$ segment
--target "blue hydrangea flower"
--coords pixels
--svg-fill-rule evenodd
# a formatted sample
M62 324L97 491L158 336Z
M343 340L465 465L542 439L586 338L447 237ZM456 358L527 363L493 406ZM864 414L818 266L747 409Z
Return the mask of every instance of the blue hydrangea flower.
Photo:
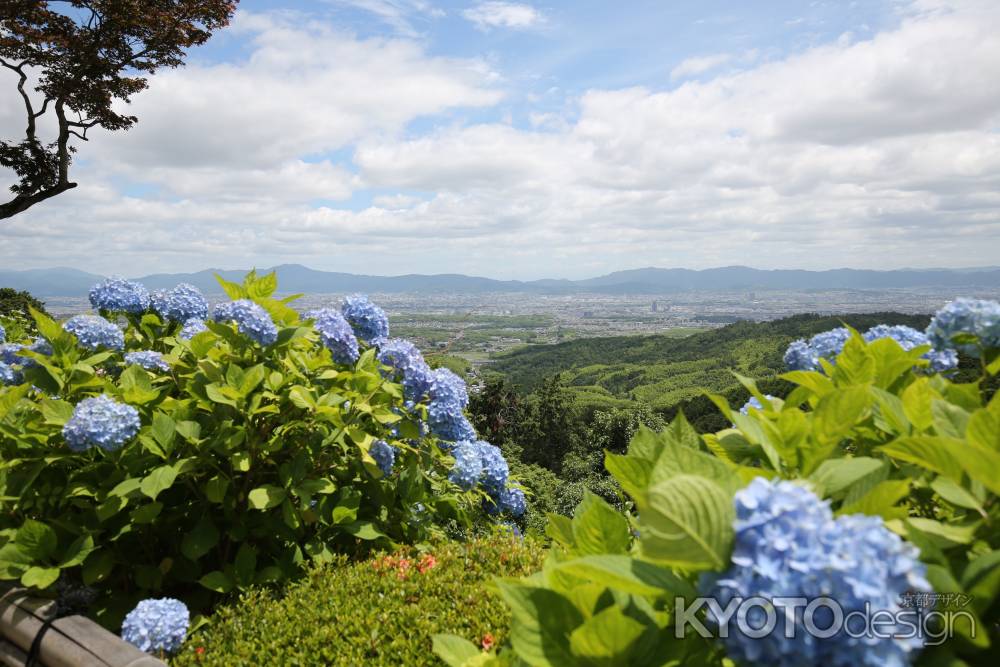
M369 453L376 462L385 477L390 475L394 465L396 453L396 449L383 440L378 440L369 448Z
M432 402L428 407L428 425L431 432L443 441L454 442L466 440L474 440L476 436L475 429L464 414L452 404L441 404ZM441 443L446 448L447 444Z
M77 404L70 419L63 428L63 435L70 449L77 452L82 452L96 445L107 451L115 451L135 436L141 427L138 411L130 405L119 403L105 395L82 400Z
M124 360L127 365L137 365L149 371L159 371L170 372L170 367L159 352L146 350L142 351L129 352L124 355Z
M20 373L10 365L0 360L0 385L16 385L21 383L22 378Z
M9 365L15 365L23 363L25 357L21 357L19 353L21 350L26 349L24 345L16 343L10 343L6 344L0 345L0 361L1 361Z
M463 379L445 367L434 370L429 391L432 402L453 404L463 409L467 406L469 401L466 384Z
M498 499L499 509L515 517L521 517L526 512L526 498L523 490L515 487L507 487L501 493Z
M514 522L503 522L498 525L498 532L511 536L511 537L523 540L523 535L519 527Z
M479 449L482 471L481 485L491 496L498 497L506 486L509 475L509 467L499 448L483 440L479 440L475 442Z
M784 358L784 363L789 370L811 371L816 370L819 366L818 358L806 340L800 339L790 344L785 353Z
M119 277L110 277L92 287L89 292L89 300L94 309L99 310L137 314L142 313L149 309L150 303L150 294L142 284Z
M250 338L263 346L271 345L276 341L278 333L277 328L270 315L260 306L251 300L238 300L236 301L222 303L216 306L213 312L213 319L218 322L235 322L240 333Z
M359 347L357 339L350 325L341 313L333 309L326 308L309 311L305 313L305 317L314 320L314 325L324 346L328 348L334 361L341 364L354 364L359 357Z
M795 483L758 478L735 495L735 539L730 569L710 584L710 593L723 609L735 598L746 599L759 596L769 600L781 597L829 598L841 605L845 616L870 604L871 611L899 612L902 594L930 590L917 549L887 529L880 518L857 515L834 519L828 503ZM798 607L793 618L786 618L784 609L777 609L775 630L760 638L752 638L741 631L736 613L728 622L728 637L723 640L729 657L742 664L768 664L784 667L807 664L840 665L909 665L919 649L921 640L853 638L843 629L826 640L810 636L805 627L804 608ZM745 617L753 629L763 626L765 610L758 606L751 606ZM821 606L813 621L818 628L829 628L833 619L831 610ZM720 622L709 610L709 621Z
M1000 303L995 301L960 298L949 303L936 313L927 329L926 333L937 350L956 349L969 354L977 354L976 346L967 344L959 345L953 341L953 337L963 333L977 336L981 345L987 348L1000 347Z
M185 323L191 319L205 320L208 316L208 303L201 291L197 288L187 283L182 283L168 291L156 291L151 299L153 308L163 319L179 323Z
M764 407L756 396L751 396L749 400L743 405L739 411L743 415L748 415L751 408L754 408L758 410L763 410ZM765 393L765 398L770 401L776 397Z
M356 294L345 298L341 309L345 318L353 328L358 338L367 343L373 345L381 344L389 335L389 324L387 315L381 308L371 302L366 295Z
M882 324L872 328L863 334L864 339L868 342L886 338L892 339L903 349L908 351L918 347L932 345L930 337L925 333L903 325L891 326ZM958 357L956 351L949 349L937 350L933 349L921 356L930 362L930 371L935 372L942 372L952 370L958 366Z
M142 600L125 618L122 627L121 637L144 652L172 654L179 650L185 639L190 621L189 610L183 602L170 598Z
M381 363L394 370L388 375L397 381L402 382L406 399L413 401L417 401L430 391L434 375L417 347L409 341L402 339L390 339L381 346L378 358Z
M165 318L164 314L168 309L168 291L163 289L157 289L150 293L150 308L161 316L161 318Z
M0 345L6 343L6 331L2 324L0 324Z
M479 448L475 442L466 441L457 443L451 454L455 457L455 463L449 475L450 480L464 490L468 491L475 487L482 473L482 462Z
M431 432L443 440L456 442L475 439L475 431L462 411L468 404L468 396L465 383L461 378L447 369L441 368L433 371L429 392L428 419Z
M179 334L180 339L189 340L198 334L209 330L208 329L203 319L192 318L187 320L184 324Z
M64 330L76 336L80 345L88 350L95 351L103 347L112 350L122 350L124 346L124 335L121 329L102 317L91 315L76 315L65 322L63 326Z
M850 331L844 327L839 327L828 331L817 334L810 339L809 344L812 349L818 357L832 360L842 351L845 344L850 338Z

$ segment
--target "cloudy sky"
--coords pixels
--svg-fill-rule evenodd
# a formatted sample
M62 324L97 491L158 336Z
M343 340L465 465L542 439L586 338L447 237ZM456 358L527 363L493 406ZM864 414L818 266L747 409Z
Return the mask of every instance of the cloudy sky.
M93 133L73 166L78 188L0 224L0 265L8 269L64 266L125 275L298 262L321 269L378 274L458 272L502 278L583 277L643 266L704 268L738 263L763 268L973 266L1000 265L1000 3L995 0L768 0L552 0L538 3L468 0L243 0L233 24L189 56L187 67L158 73L131 106L140 123L126 134ZM24 125L11 77L0 74L0 133L15 139Z

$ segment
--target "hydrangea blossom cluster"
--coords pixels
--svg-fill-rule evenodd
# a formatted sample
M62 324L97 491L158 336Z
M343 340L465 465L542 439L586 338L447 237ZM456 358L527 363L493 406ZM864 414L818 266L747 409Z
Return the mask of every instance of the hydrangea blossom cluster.
M203 319L191 318L185 322L179 334L179 337L184 340L189 340L198 334L209 330L208 329Z
M789 345L784 356L784 364L791 370L824 371L820 359L825 359L832 363L850 338L850 332L845 326L815 335L808 340L800 339ZM901 325L893 326L883 324L871 328L863 334L863 338L868 342L886 338L896 341L903 349L908 351L920 346L932 345L933 341L928 335L913 328ZM958 357L954 351L942 348L930 350L922 356L930 362L930 370L934 372L942 372L954 369L958 364Z
M520 517L526 512L526 498L523 490L515 487L507 487L502 491L498 500L499 511L506 512L515 517Z
M20 384L22 379L20 373L10 365L0 360L0 385L13 385Z
M354 330L358 338L371 345L379 345L389 336L389 324L387 315L382 309L370 301L366 295L356 294L345 298L341 309L344 317Z
M237 326L238 331L263 346L271 345L276 341L278 333L277 327L268 313L259 305L252 301L244 299L235 301L222 303L216 306L213 312L213 319L217 322L234 322Z
M33 366L36 362L34 360L21 354L24 351L34 352L46 355L51 355L53 350L48 341L42 338L36 338L34 342L28 346L18 343L11 343L0 345L0 360L9 365Z
M323 345L329 349L333 358L337 363L346 364L353 364L359 357L359 347L357 339L350 325L342 314L334 309L325 308L307 312L304 316L314 320L314 326L318 332Z
M476 432L464 414L464 409L468 404L468 396L465 382L458 376L446 368L440 368L433 371L429 392L428 418L431 431L444 441L457 442L467 440L475 440Z
M145 350L126 353L124 359L126 365L137 365L149 371L159 371L170 372L170 366L163 358L160 352Z
M0 324L0 345L6 343L6 331L2 324Z
M187 283L182 283L168 291L155 291L151 300L152 308L164 319L178 323L185 323L191 319L203 320L207 318L209 308L208 303L201 291Z
M483 440L468 440L457 443L452 452L455 462L448 479L466 491L471 490L478 485L491 497L483 503L484 509L491 514L507 512L515 516L521 516L526 508L526 499L522 490L508 485L509 477L509 466L498 448Z
M150 306L151 299L148 291L141 283L127 280L121 277L110 277L92 287L89 292L89 299L92 307L98 310L139 314L145 312Z
M983 347L1000 347L1000 302L965 298L960 298L951 302L936 313L926 331L929 338L937 349L957 349L970 354L976 354L976 346L968 344L957 345L953 339L957 334L968 334L976 336Z
M452 454L455 458L455 463L449 475L449 479L462 489L467 491L473 489L478 482L482 472L482 461L478 445L473 441L464 441L459 443L452 449Z
M396 449L383 440L378 440L369 448L369 453L376 462L385 477L391 474L395 461Z
M122 638L146 653L161 653L172 654L180 648L186 636L190 621L189 611L185 604L178 600L170 598L144 599L124 618L121 634Z
M740 408L739 412L743 415L748 415L751 408L763 411L764 407L756 396L751 396L749 400ZM770 401L776 397L766 393L765 398Z
M390 339L380 347L378 361L394 370L389 376L402 382L406 399L410 401L417 401L430 391L434 375L417 347L409 341L402 339Z
M830 598L840 605L846 618L852 611L864 611L867 603L872 611L900 612L900 597L905 593L931 590L916 548L889 531L879 517L856 515L834 519L829 504L795 483L758 478L736 494L735 541L731 568L713 583L711 594L724 610L733 598L763 597L767 600L783 597ZM852 638L844 628L829 638L819 639L807 633L803 608L798 606L792 619L779 610L775 629L762 638L752 638L740 631L735 615L729 619L728 637L724 639L728 655L739 663L787 666L806 664L843 665L908 665L919 650L920 639ZM834 618L829 607L820 607L813 621L818 628L829 628ZM766 610L752 605L746 620L752 628L762 627ZM709 620L718 624L720 620L709 611Z
M102 347L111 350L122 350L124 346L124 333L119 327L100 316L88 315L76 315L65 322L63 326L64 330L76 336L81 346L94 352Z
M930 337L925 333L904 325L891 326L887 325L877 325L863 334L864 339L868 342L886 338L894 340L901 348L907 351L923 346L933 346ZM932 349L922 356L930 362L930 371L935 372L942 372L954 369L958 364L958 356L956 351L951 349Z
M140 428L140 421L138 411L130 405L119 403L106 395L83 399L74 409L72 416L63 428L63 435L70 449L77 452L81 452L97 445L106 451L116 451L137 434Z
M491 496L498 497L506 486L509 475L509 467L499 448L483 440L479 440L475 442L479 449L482 471L481 485Z

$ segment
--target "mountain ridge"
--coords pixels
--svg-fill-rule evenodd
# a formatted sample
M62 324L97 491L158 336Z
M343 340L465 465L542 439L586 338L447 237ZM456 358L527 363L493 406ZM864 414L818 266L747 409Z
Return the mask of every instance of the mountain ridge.
M393 293L414 292L524 292L546 294L596 293L623 294L658 294L681 291L746 290L886 289L928 287L965 287L1000 288L1000 267L909 269L884 271L845 268L816 271L797 269L758 269L742 266L730 266L707 269L660 268L652 267L623 270L585 279L501 280L461 274L408 274L393 276L380 276L316 270L299 264L282 264L262 271L277 271L282 292L342 293L351 292ZM66 267L56 267L51 269L0 270L0 286L24 290L41 297L85 297L90 286L103 278L99 275ZM229 281L240 281L246 270L205 269L187 273L158 273L136 278L151 289L169 288L180 282L188 282L212 295L223 292L215 279L216 273Z

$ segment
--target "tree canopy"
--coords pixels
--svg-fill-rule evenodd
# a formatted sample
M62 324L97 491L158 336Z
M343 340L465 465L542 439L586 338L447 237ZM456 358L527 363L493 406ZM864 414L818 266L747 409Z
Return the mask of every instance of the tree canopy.
M15 74L16 89L24 105L26 126L23 139L0 141L0 165L13 171L18 181L10 189L14 197L0 206L0 219L12 217L39 203L77 186L68 176L76 141L87 141L87 132L96 126L111 131L127 130L139 120L114 109L115 101L128 102L148 85L146 77L162 67L182 66L186 49L206 42L214 31L227 25L239 0L5 0L0 8L0 65ZM48 114L54 116L55 140L46 142L39 127Z

